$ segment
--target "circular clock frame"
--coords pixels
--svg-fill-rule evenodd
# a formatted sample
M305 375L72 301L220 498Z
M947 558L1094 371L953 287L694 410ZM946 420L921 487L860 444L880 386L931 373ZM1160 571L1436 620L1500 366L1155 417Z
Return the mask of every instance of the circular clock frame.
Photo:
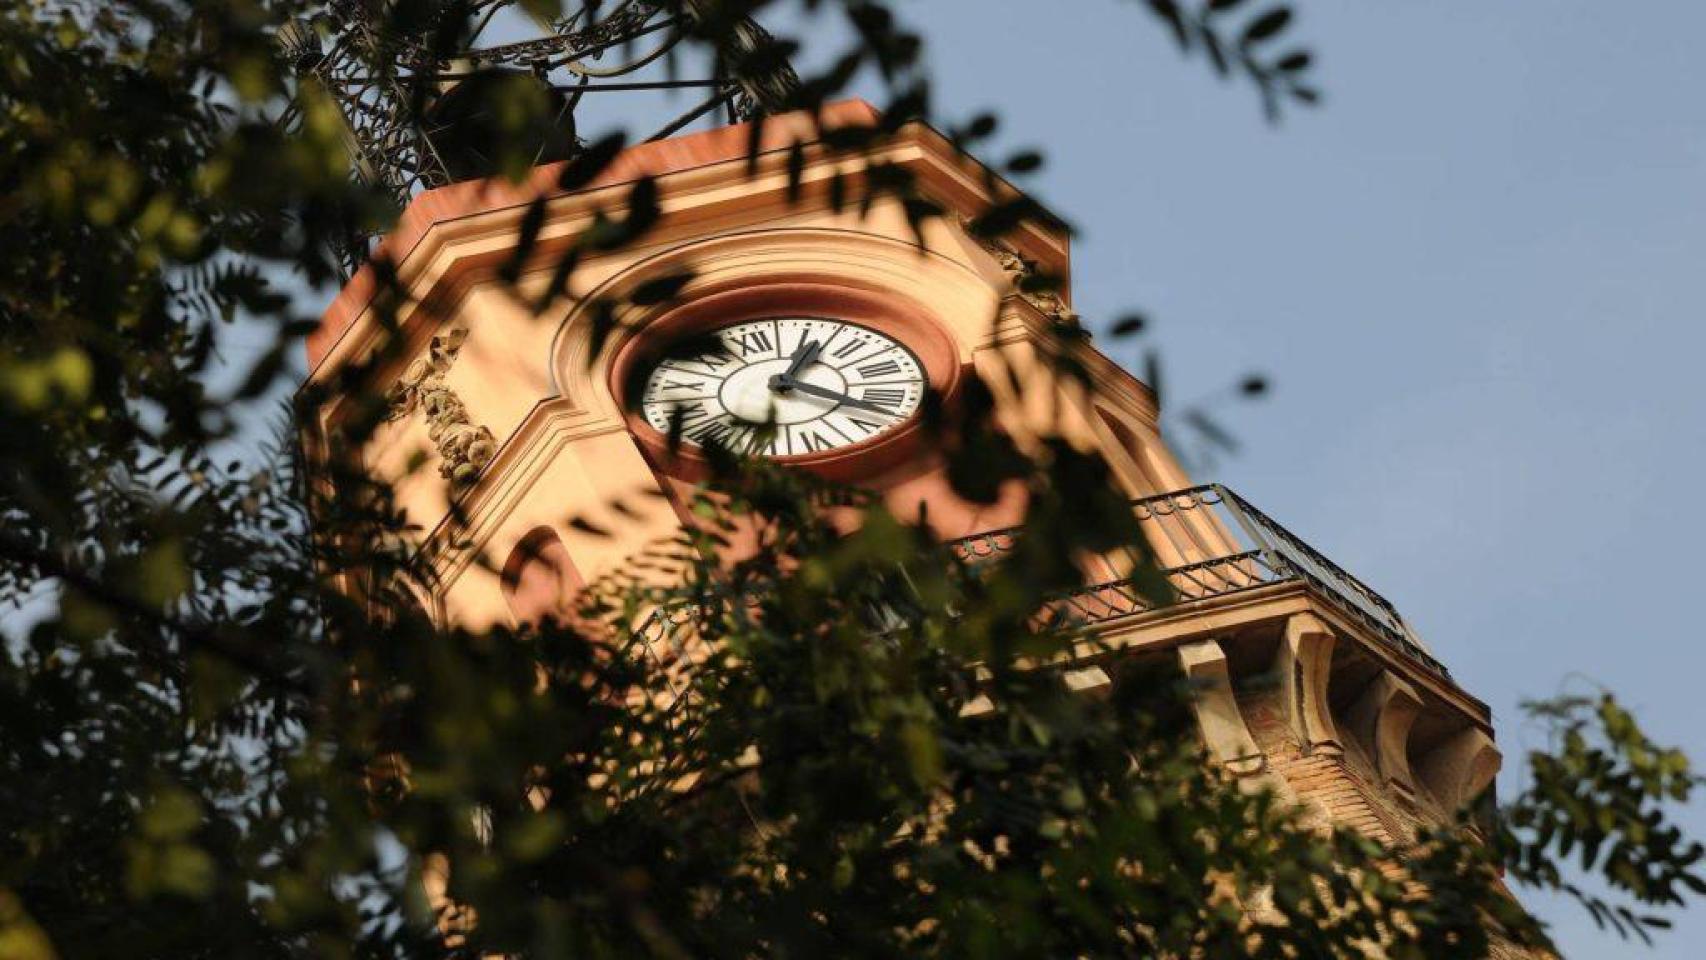
M687 442L671 451L666 436L646 420L640 401L653 363L681 338L754 320L784 317L820 318L865 327L894 340L909 350L921 365L927 387L945 400L953 395L961 373L955 345L941 324L916 303L889 293L821 282L797 281L759 284L702 295L668 310L636 330L618 350L611 368L611 388L633 435L659 468L682 479L699 480L707 466L701 450ZM901 424L866 439L820 452L771 457L774 462L806 469L829 478L855 482L874 476L922 454L919 412L914 412Z

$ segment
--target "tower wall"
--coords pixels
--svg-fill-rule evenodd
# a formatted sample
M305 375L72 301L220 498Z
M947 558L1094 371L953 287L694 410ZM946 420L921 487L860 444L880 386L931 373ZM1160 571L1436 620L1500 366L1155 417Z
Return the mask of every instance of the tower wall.
M566 595L680 531L695 475L691 457L670 463L624 394L628 367L650 333L771 313L840 310L907 341L948 401L975 377L990 385L1000 424L1022 445L1049 431L1102 455L1128 495L1183 602L1151 610L1124 584L1121 558L1105 558L1073 605L1106 647L1080 650L1073 680L1088 692L1117 680L1120 657L1171 658L1204 689L1197 708L1205 746L1233 777L1273 786L1333 821L1349 823L1381 840L1405 840L1417 823L1444 818L1489 784L1498 764L1488 708L1460 689L1379 595L1224 489L1194 486L1160 438L1154 394L1098 351L1082 351L1089 387L1057 378L1043 358L1056 324L1073 322L1069 295L1022 294L1016 281L1033 272L1070 276L1066 232L1033 223L998 245L979 242L961 224L1015 191L926 126L910 125L874 152L851 159L823 148L805 117L770 119L749 171L749 130L739 126L632 147L591 185L570 193L555 188L560 167L541 167L526 184L462 183L419 195L381 249L409 296L391 310L370 267L345 288L310 343L313 384L330 385L395 335L404 338L403 359L376 371L370 387L388 394L391 416L366 446L351 450L339 434L357 395L337 392L316 413L307 446L323 462L335 456L394 483L399 504L420 531L415 542L437 623L472 627L521 622L562 608ZM805 467L881 492L897 515L911 517L924 505L941 536L972 556L1003 551L1025 506L1016 490L990 506L963 502L948 488L940 455L898 428L886 440L816 459ZM571 293L540 310L557 256L602 213L619 217L630 188L644 176L658 180L663 218L639 246L582 258ZM879 161L905 169L949 215L914 230L898 203L884 199L865 213L832 209L830 182ZM695 276L670 303L618 308L615 333L601 339L594 304L689 267ZM524 219L539 210L538 243L514 290L500 276ZM870 106L846 102L825 113L825 126L876 122ZM804 139L799 195L790 197L788 146Z

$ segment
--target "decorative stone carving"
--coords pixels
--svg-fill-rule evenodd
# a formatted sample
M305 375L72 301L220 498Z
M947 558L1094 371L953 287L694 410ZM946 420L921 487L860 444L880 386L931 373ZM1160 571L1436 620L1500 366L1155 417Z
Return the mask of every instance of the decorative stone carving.
M440 475L459 486L471 483L495 455L497 444L490 430L471 421L464 403L448 385L446 377L468 335L467 326L456 324L434 335L425 354L415 359L388 392L389 420L401 419L420 409L428 424L428 434L441 456Z
M1023 299L1045 315L1058 322L1077 326L1081 316L1069 307L1057 291L1027 289L1033 285L1031 281L1038 276L1037 263L1023 256L1015 247L999 239L982 237L970 230L971 220L963 216L959 220L961 227L987 251L993 256L1009 278L1014 289Z

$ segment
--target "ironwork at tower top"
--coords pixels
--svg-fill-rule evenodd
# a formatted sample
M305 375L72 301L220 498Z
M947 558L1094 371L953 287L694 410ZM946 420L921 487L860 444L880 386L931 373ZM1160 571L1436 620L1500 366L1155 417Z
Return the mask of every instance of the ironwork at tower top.
M678 50L715 0L629 0L573 4L571 12L539 27L539 35L515 42L483 44L482 37L513 0L464 0L444 5L433 20L408 32L390 30L384 20L391 3L372 0L329 0L321 17L289 23L278 34L284 55L299 76L316 80L333 98L343 114L356 178L389 194L401 208L420 191L495 172L481 163L483 120L477 87L501 79L529 78L549 92L553 124L539 142L535 162L566 159L582 146L575 133L575 110L585 96L641 91L686 90L702 94L652 133L648 139L666 138L700 119L722 112L728 123L746 120L782 107L799 82L767 32L749 17L736 21L724 32L705 75L681 78ZM366 255L370 237L354 237L348 255L351 267Z

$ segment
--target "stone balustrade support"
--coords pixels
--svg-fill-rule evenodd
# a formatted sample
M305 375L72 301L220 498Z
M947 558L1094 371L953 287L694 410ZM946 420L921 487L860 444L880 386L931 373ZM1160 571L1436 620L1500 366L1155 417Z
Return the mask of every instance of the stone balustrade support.
M1339 756L1344 752L1330 711L1328 695L1335 641L1335 635L1321 619L1312 613L1302 612L1288 617L1273 669L1281 684L1286 721L1304 756L1314 755Z
M1211 639L1184 644L1178 648L1179 661L1185 676L1195 689L1192 704L1204 742L1214 760L1238 777L1246 777L1261 773L1266 767L1266 757L1255 742L1244 720L1233 692L1226 655L1218 640Z
M1389 670L1383 670L1371 680L1350 711L1350 724L1374 763L1377 775L1400 796L1409 801L1415 801L1415 780L1408 761L1408 740L1413 725L1424 704L1412 686Z
M1452 736L1426 754L1420 761L1418 773L1438 803L1450 813L1469 805L1492 782L1502 763L1502 756L1490 735L1479 726L1470 726Z

